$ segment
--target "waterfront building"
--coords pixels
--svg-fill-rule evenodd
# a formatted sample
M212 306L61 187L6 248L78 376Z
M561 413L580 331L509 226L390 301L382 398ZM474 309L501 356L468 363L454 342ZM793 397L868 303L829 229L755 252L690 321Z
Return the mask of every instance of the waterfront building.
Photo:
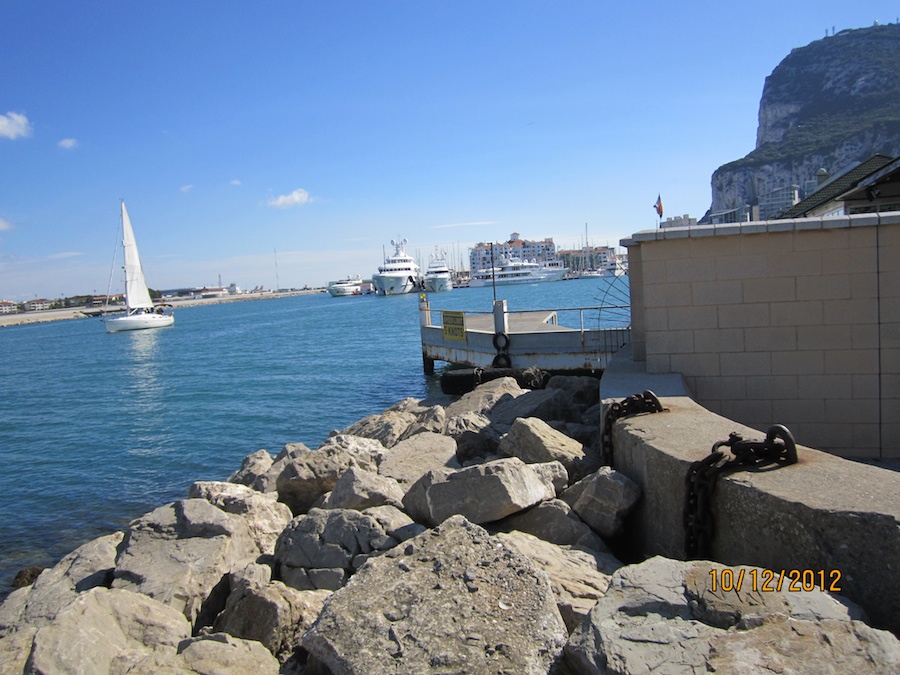
M539 263L557 259L557 248L551 237L540 241L521 240L519 233L513 232L507 242L479 242L470 251L470 269L474 271L492 267L492 248L494 266L503 258L517 258L521 260L537 260Z

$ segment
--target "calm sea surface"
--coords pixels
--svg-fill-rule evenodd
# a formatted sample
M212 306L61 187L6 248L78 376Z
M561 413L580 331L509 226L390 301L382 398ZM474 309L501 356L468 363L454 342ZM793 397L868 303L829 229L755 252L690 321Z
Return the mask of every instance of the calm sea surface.
M339 429L408 397L422 398L440 392L439 377L423 375L419 334L418 296L332 298L326 294L180 308L174 328L107 334L97 318L0 328L0 464L0 598L6 595L15 572L28 565L49 566L85 541L123 528L131 520L160 505L185 497L193 480L225 480L248 454L262 448L276 455L286 442L302 442L315 449L333 429ZM587 307L624 302L627 282L595 278L497 289L498 298L508 299L510 310ZM432 308L490 312L494 291L489 287L429 295ZM616 312L585 312L586 327L616 323ZM578 314L562 313L559 322L577 328Z

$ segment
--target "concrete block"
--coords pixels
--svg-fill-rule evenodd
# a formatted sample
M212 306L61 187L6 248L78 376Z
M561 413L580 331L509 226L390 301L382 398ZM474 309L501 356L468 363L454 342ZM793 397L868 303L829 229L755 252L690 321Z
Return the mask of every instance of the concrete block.
M797 349L797 328L793 326L761 326L759 327L749 327L744 330L745 348L748 352L767 351L765 352L792 350Z
M716 265L715 260L709 259L707 260L694 260L687 264L682 260L678 260L668 261L666 267L666 281L671 282L712 281L717 278Z
M764 278L744 280L742 285L743 297L743 302L747 303L770 302L784 302L796 300L796 279L792 277L778 277L774 278Z
M700 353L732 353L744 351L744 331L738 328L730 329L700 329L693 331L693 351Z
M738 376L726 377L718 377L697 377L695 391L698 401L703 402L710 400L746 400L746 378Z
M845 228L835 229L828 228L829 219L823 219L823 229L798 233L794 240L794 251L846 250L849 246L849 229Z
M741 234L753 234L758 233L767 232L768 228L767 223L763 222L751 222L740 225Z
M846 400L852 398L852 378L850 374L830 374L810 375L799 378L799 399L811 399L820 398Z
M868 349L830 350L823 352L824 358L825 372L835 374L875 374L879 372L879 352L878 348Z
M798 349L802 351L811 350L848 350L852 348L852 338L850 326L846 325L810 326L797 326Z
M709 329L718 327L718 315L715 306L686 306L682 307L674 307L668 311L668 328L676 330L683 329Z
M783 219L785 220L767 221L767 232L785 232L794 230L794 222L790 219Z
M824 308L823 324L828 325L842 324L859 325L866 324L873 325L877 324L879 316L879 303L875 298L861 299L854 299L832 300L824 303Z
M687 377L693 378L699 376L708 377L721 375L719 364L719 355L715 354L673 354L671 357L671 365L672 371L680 373Z
M826 418L829 422L848 429L852 423L877 424L880 420L880 412L877 400L870 400L846 398L835 398L826 400L825 405ZM844 447L851 447L853 443L852 435L847 438Z
M772 373L778 375L796 375L823 374L825 370L825 356L823 350L802 352L794 351L778 351L772 352Z
M748 399L777 401L788 399L794 399L798 397L799 388L798 375L747 375L746 380L746 390Z
M719 355L721 375L726 376L758 376L771 374L771 356L769 352L739 352L737 353L723 353Z
M742 286L740 281L734 280L727 281L699 282L692 284L692 296L693 304L698 305L703 305L736 304L742 302Z
M824 320L823 303L817 299L811 301L773 302L770 307L771 322L773 326L795 326L822 325Z
M824 274L816 277L804 276L796 278L797 301L814 300L839 300L851 298L850 287L850 275L845 273L838 274Z
M739 328L769 326L770 322L769 303L743 303L734 305L721 305L717 307L712 307L716 312L719 328Z

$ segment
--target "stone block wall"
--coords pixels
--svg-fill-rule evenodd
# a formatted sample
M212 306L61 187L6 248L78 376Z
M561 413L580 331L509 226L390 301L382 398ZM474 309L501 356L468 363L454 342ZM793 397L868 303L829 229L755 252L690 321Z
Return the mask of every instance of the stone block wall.
M621 243L629 249L634 357L646 362L647 373L681 373L694 398L709 410L762 430L777 422L787 425L801 443L847 457L900 458L900 212L641 231Z

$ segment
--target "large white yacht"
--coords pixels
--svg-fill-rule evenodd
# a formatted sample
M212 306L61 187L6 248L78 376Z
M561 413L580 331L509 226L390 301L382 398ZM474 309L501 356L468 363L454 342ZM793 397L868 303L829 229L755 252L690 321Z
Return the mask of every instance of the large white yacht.
M426 270L424 281L424 290L427 292L441 292L453 290L453 286L451 272L446 261L446 255L442 252L437 251L433 254L431 254L429 264Z
M329 285L327 290L332 297L342 297L362 294L361 293L362 278L358 275L347 277L338 281L333 282Z
M406 254L405 247L408 242L405 238L401 240L392 240L391 244L395 249L394 255L388 256L379 268L377 273L373 275L372 280L378 295L395 295L413 292L423 288L423 279L421 269L412 257Z
M473 274L469 283L470 287L478 287L496 285L526 284L561 280L569 270L558 259L541 264L534 260L530 261L524 261L517 258L501 259L499 266L480 270Z

